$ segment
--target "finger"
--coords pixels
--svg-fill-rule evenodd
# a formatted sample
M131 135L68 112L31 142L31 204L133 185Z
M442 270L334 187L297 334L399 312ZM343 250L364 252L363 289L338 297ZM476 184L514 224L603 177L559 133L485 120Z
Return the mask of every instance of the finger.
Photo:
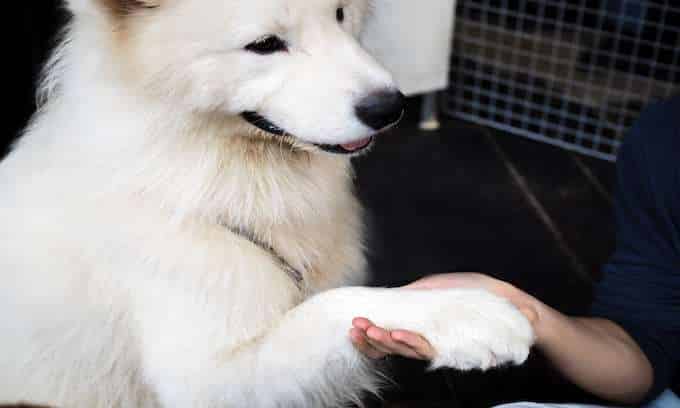
M358 318L353 319L352 324L355 327L364 331L368 330L371 326L375 326L374 325L369 319L361 317L356 317Z
M391 333L391 337L398 343L401 343L406 345L423 359L431 359L435 357L435 353L433 348L427 340L418 334L412 332L401 330L396 330Z
M392 354L394 353L388 348L384 345L379 342L367 337L366 342L373 348L378 351L387 355Z
M364 336L361 332L357 331L358 332L351 332L350 335L352 339L352 342L359 352L372 359L379 359L384 358L385 354L376 349L369 344Z
M520 307L519 309L520 311L527 319L532 325L535 325L539 318L538 314L534 308L528 307Z
M350 337L353 344L361 353L372 359L379 359L384 358L387 354L378 350L369 344L363 332L358 329L354 328L350 330Z
M376 326L372 326L367 329L365 333L369 340L372 340L378 342L384 342L390 339L390 332L382 328Z
M404 286L404 288L411 289L421 290L426 289L431 289L431 287L425 282L416 281Z
M383 329L376 326L369 320L365 318L357 318L353 320L355 328L361 329L362 334L365 338L364 339L368 345L380 352L387 354L392 354L393 352L382 344L380 344L380 338L388 338L389 334ZM371 339L368 335L369 330L375 337L377 332L378 334L376 338Z
M388 345L386 344L386 340L390 338L389 332L384 329L380 328L376 326L371 326L365 333L368 343L375 348L383 352L391 354L393 351L389 349Z
M405 288L415 290L429 290L440 289L444 288L434 279L430 279L427 278L420 280L408 284Z
M382 343L377 343L369 338L368 341L371 345L379 350L385 350L391 355L397 355L408 358L413 359L420 360L425 359L407 345L398 343L394 341L390 341L388 344Z
M381 351L391 354L397 354L408 358L421 359L423 358L416 352L406 345L397 343L391 336L389 331L373 326L366 333L369 343L375 348Z
M389 331L373 325L371 321L365 318L357 318L352 321L355 328L360 328L365 330L360 330L363 342L365 348L371 348L369 352L373 355L380 352L384 355L391 354L398 354L407 358L420 359L425 359L426 357L421 356L417 351L411 350L409 346L404 344L400 344L392 339Z

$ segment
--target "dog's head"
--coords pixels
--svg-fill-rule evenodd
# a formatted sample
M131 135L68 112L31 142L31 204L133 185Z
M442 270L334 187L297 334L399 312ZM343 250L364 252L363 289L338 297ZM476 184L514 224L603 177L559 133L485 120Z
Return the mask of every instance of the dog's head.
M80 22L97 30L109 31L116 63L129 82L176 106L182 106L194 112L238 116L273 137L279 137L336 153L357 153L370 145L373 136L396 123L403 113L404 97L396 88L391 75L360 47L357 39L368 9L366 0L69 0L68 4Z

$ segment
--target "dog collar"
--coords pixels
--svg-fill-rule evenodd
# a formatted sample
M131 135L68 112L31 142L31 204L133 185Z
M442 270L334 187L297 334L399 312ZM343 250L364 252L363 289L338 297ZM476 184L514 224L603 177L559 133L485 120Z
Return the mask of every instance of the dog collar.
M260 240L251 232L248 231L241 228L235 228L224 225L228 230L238 236L250 242L269 254L277 262L279 266L290 278L300 290L304 290L304 278L303 274L282 257L274 248Z

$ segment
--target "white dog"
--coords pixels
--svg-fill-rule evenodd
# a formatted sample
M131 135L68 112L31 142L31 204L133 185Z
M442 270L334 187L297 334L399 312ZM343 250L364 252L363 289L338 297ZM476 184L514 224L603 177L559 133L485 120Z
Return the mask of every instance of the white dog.
M0 170L0 402L29 402L61 407L332 407L358 400L364 391L376 391L378 374L352 346L348 334L353 316L365 315L384 327L411 329L424 335L438 351L432 367L483 368L525 361L534 338L529 324L512 305L486 292L469 290L427 292L338 286L360 283L364 277L361 209L353 195L350 157L369 148L375 135L394 124L402 114L403 98L388 75L355 41L368 7L365 0L68 0L67 5L75 16L52 60L41 89L44 104Z

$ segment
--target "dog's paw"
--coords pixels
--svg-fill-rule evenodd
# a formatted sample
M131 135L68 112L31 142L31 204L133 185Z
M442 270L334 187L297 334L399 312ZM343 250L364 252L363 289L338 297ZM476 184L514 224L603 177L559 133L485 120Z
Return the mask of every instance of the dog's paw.
M432 363L432 368L448 367L464 370L479 369L483 370L506 365L520 365L526 361L534 341L534 334L530 323L521 312L507 301L486 291L468 290L455 293L441 293L440 306L423 334L435 349L436 355Z

